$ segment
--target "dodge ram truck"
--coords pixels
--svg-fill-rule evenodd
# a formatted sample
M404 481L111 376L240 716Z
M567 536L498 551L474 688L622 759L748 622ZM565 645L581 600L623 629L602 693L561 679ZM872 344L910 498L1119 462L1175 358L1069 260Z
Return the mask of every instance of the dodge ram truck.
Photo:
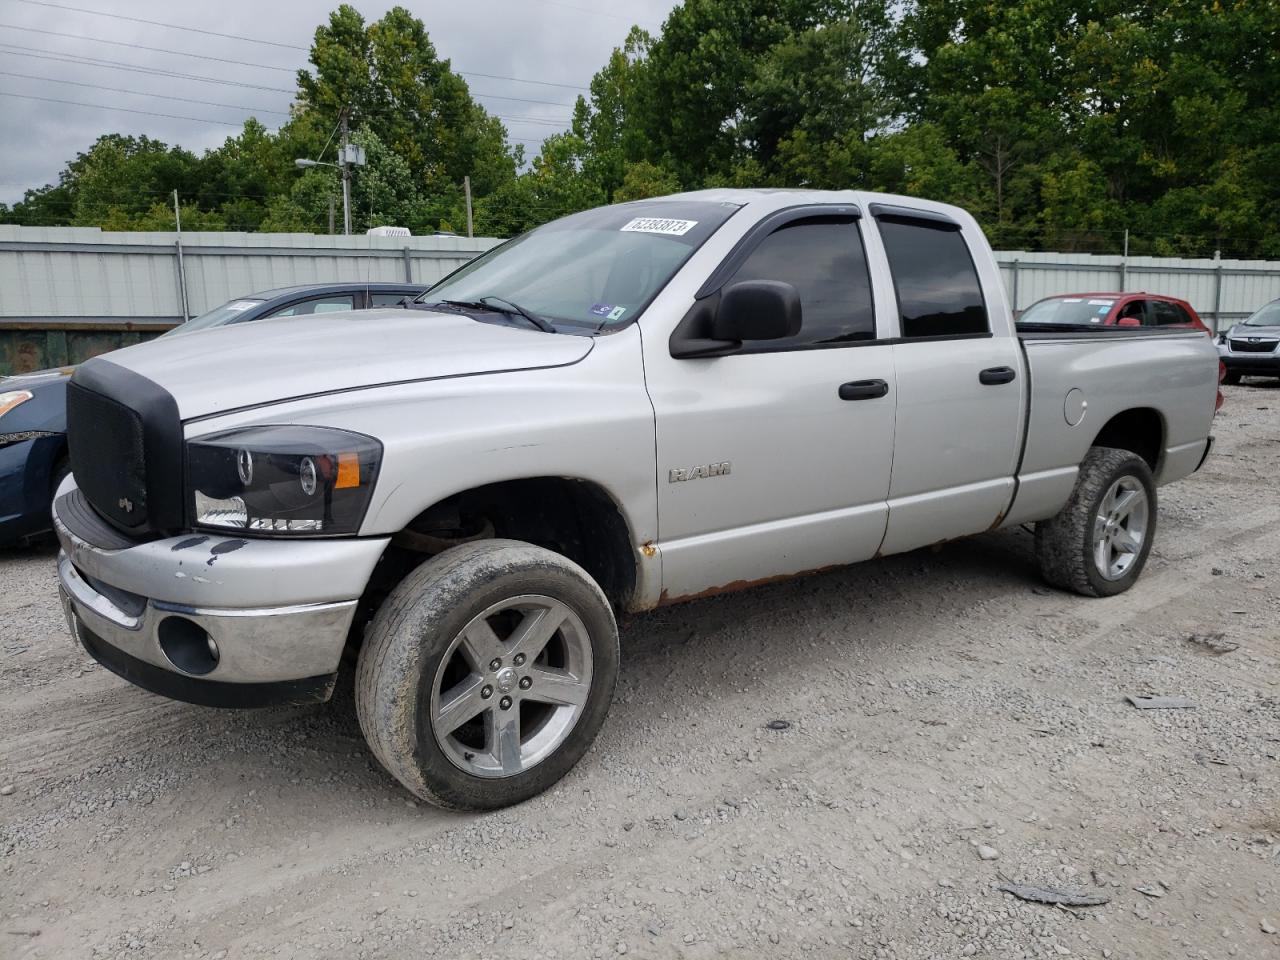
M81 365L67 387L70 467L54 502L61 597L73 637L106 668L152 692L202 705L245 706L322 701L332 694L342 662L354 659L354 705L373 754L415 796L449 808L492 809L527 799L558 781L587 751L607 714L619 667L617 616L1011 526L1034 524L1039 569L1050 584L1088 596L1116 595L1136 583L1157 532L1157 486L1191 475L1208 457L1218 392L1218 353L1202 331L1093 326L1015 327L996 260L976 221L961 209L920 199L855 192L709 190L588 210L547 224L491 250L443 279L412 306L434 314L430 324L403 309L279 319L135 345Z

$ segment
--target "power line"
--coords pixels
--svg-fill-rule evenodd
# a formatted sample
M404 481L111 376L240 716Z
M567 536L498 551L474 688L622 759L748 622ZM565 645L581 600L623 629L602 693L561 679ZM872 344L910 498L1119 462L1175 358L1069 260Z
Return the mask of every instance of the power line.
M465 71L457 71L465 76L517 82L576 90L585 91L589 89L587 86L521 78Z
M11 29L70 39L121 46L136 49L259 69L295 74L300 68L257 63L150 46L135 43L9 24L0 23L0 29ZM560 102L476 93L472 96L517 102L559 106L573 106ZM520 78L491 77L515 82L540 83L541 81L524 80ZM43 51L68 56L77 56L59 51ZM586 88L567 85L558 85L581 90ZM490 75L468 74L488 78Z
M0 76L78 86L109 92L171 100L194 104L288 116L290 112L254 106L237 104L228 104L149 92L110 87L97 84L64 79L29 75L0 70Z
M28 53L13 45L0 43L0 48L4 48L12 55L51 61L135 72L155 76L164 76L201 82L206 82L288 94L295 94L291 90L197 75L185 74L153 68L143 67L122 62L71 55L47 55L55 52ZM491 114L499 119L514 122L526 122L563 126L569 123L568 119ZM263 111L286 115L285 111ZM210 103L206 101L192 101L194 103ZM115 91L137 93L137 91Z
M169 23L51 2L51 0L15 0L22 3L116 19L230 39L307 52L310 48L305 46L217 32L178 24ZM465 76L578 90L587 90L587 86L467 71L457 71ZM242 65L264 67L268 69L287 69L237 61L226 61ZM154 51L184 54L180 52L143 47ZM83 37L79 39L94 40L98 38ZM574 7L570 9L584 9Z
M510 97L472 91L471 96L480 99L495 99L523 103L556 106L566 108L572 108L576 104L532 99Z
M156 68L143 67L122 62L76 55L63 54L57 51L42 50L32 53L23 48L8 44L0 43L0 48L4 48L9 55L18 56L64 63L71 63L146 74L156 76L162 76L280 93L295 94L294 90L267 86L198 75L185 74Z
M11 29L57 37L118 46L234 65L296 74L297 68L255 63L244 61L144 45L136 43L42 29L11 24L0 24L0 29Z
M26 4L75 12L144 24L222 38L236 40L287 49L307 50L307 47L286 43L218 32L200 28L170 23L52 2L48 0L16 0Z
M0 96L19 98L30 100L71 105L120 112L124 112L162 118L185 120L208 123L225 127L238 125L233 121L222 121L209 118L202 118L145 111L102 104L95 104L70 100L15 93L8 91L0 91Z

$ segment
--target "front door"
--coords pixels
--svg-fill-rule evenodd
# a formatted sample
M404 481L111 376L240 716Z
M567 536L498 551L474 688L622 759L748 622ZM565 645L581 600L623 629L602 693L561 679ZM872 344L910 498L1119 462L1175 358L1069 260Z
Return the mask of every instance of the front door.
M785 340L748 342L733 355L704 359L673 359L666 338L645 337L646 378L656 414L659 536L665 597L670 600L871 557L878 549L885 530L894 427L895 381L891 346L878 340L861 225L853 207L814 207L779 214L746 250L735 250L728 259L737 265L726 281L777 279L794 285L800 293L803 315L801 333Z

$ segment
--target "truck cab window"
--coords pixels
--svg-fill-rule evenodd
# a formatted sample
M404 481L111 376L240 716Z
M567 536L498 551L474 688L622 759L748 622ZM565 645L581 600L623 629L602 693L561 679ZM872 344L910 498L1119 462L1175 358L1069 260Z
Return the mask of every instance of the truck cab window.
M905 338L940 337L989 333L988 317L976 270L963 236L953 227L928 224L923 222L880 219L878 224L894 280L901 318L901 335Z
M795 337L744 344L743 352L784 350L837 345L874 339L875 329L869 274L856 218L815 217L790 222L764 238L741 265L730 281L773 280L789 283L799 291L802 307L802 329Z

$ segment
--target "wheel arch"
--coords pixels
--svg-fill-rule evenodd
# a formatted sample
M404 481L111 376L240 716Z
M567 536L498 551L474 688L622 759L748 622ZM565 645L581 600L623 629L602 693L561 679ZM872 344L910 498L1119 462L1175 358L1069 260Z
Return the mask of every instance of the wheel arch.
M449 494L422 509L404 528L393 536L385 565L397 582L427 557L454 542L459 543L491 537L530 542L567 557L588 571L617 611L631 608L639 573L631 524L617 499L601 483L583 478L560 476L536 476L485 483Z
M1119 412L1111 417L1098 432L1090 446L1107 447L1130 451L1143 459L1151 469L1153 473L1157 472L1164 449L1167 427L1163 416L1157 409L1149 407L1136 407Z

